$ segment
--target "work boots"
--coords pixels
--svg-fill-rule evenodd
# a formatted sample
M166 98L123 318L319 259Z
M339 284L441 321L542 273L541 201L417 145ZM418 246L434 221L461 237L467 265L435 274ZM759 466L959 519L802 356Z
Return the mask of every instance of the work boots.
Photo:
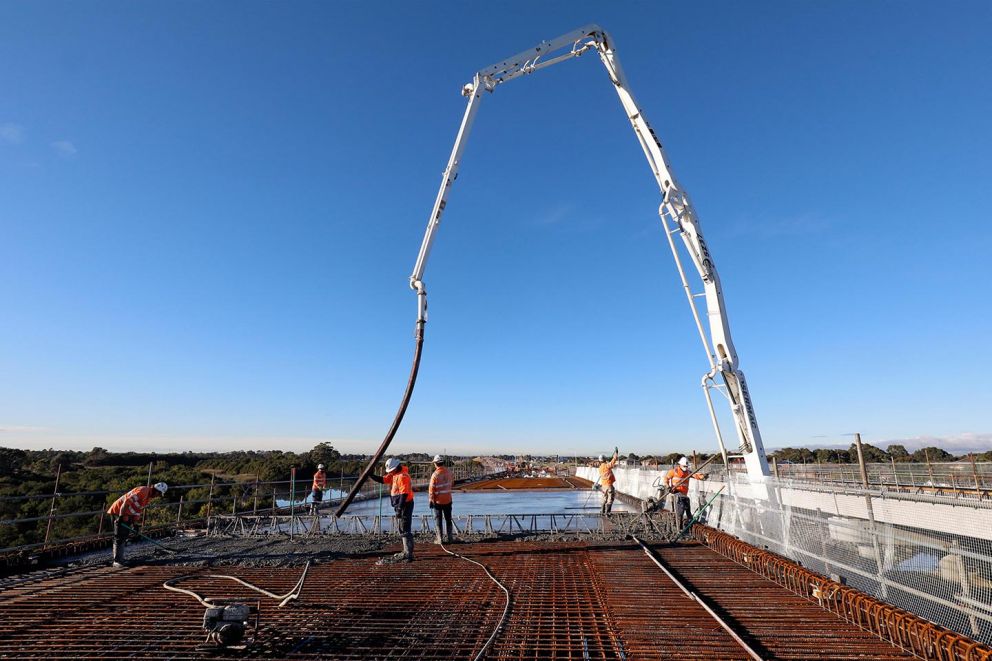
M450 543L454 543L454 541L453 534L449 526L447 533L447 543L452 544Z
M112 566L117 567L125 567L124 556L124 543L116 538L113 539L112 550Z
M383 557L376 561L376 565L382 565L393 564L401 562L413 562L414 558L413 551L413 536L410 534L401 536L403 551L392 555Z

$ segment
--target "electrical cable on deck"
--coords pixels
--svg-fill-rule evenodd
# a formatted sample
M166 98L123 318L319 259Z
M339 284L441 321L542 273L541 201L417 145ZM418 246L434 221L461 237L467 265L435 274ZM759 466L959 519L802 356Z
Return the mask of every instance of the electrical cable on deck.
M484 564L449 550L442 543L440 548L448 554L474 564L482 568L489 578L505 593L506 601L502 615L493 632L489 638L474 658L474 661L479 661L484 655L494 641L496 637L502 629L508 616L512 598L509 591L491 572Z
M203 607L210 608L215 606L209 597L205 598L191 590L177 587L173 584L192 578L208 578L232 580L264 595L280 601L279 607L283 607L290 601L298 599L310 566L310 560L305 565L302 575L292 590L283 595L277 595L234 576L228 575L210 574L206 575L190 574L171 579L163 583L163 587L168 590L189 595L195 598Z

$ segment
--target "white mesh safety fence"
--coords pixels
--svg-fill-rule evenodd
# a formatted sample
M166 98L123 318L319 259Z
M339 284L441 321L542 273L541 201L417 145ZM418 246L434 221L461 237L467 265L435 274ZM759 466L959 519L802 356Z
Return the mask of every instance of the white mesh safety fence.
M992 501L955 494L915 493L878 487L868 488L844 484L818 484L797 480L771 478L764 484L750 484L745 475L714 474L703 482L692 481L691 493L694 507L699 507L722 487L704 521L753 545L781 554L808 568L987 644L992 642Z

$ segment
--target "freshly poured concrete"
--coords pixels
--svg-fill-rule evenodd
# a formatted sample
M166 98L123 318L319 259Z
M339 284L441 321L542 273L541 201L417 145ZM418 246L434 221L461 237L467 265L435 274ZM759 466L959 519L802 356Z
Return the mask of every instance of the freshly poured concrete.
M454 492L453 497L453 515L559 513L598 513L602 504L601 493L588 489L582 490L531 491L526 490ZM346 515L377 515L381 511L383 515L392 515L392 508L388 497L351 504ZM427 493L416 493L414 515L432 513L428 506ZM635 511L631 507L616 500L613 506L614 511Z

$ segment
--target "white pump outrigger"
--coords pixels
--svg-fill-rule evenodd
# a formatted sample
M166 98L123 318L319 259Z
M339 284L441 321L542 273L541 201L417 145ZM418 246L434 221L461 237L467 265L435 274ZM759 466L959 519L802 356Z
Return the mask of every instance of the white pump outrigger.
M462 91L468 102L428 223L420 251L410 279L410 286L418 293L418 326L427 322L426 290L423 279L425 269L452 183L456 180L463 152L484 91L491 93L502 83L581 55L591 49L595 49L607 71L649 163L663 197L659 213L710 367L701 380L714 429L725 463L733 456L728 454L712 402L711 390L715 389L727 398L735 423L741 453L751 481L760 481L770 474L756 418L744 376L738 367L738 358L732 342L726 309L716 269L701 232L695 212L686 193L676 180L665 158L663 148L634 99L609 35L597 25L588 25L479 71ZM673 237L676 233L680 236L702 282L702 291L693 293ZM709 333L704 327L696 301L699 297L705 299ZM715 382L718 374L723 380L722 385Z

